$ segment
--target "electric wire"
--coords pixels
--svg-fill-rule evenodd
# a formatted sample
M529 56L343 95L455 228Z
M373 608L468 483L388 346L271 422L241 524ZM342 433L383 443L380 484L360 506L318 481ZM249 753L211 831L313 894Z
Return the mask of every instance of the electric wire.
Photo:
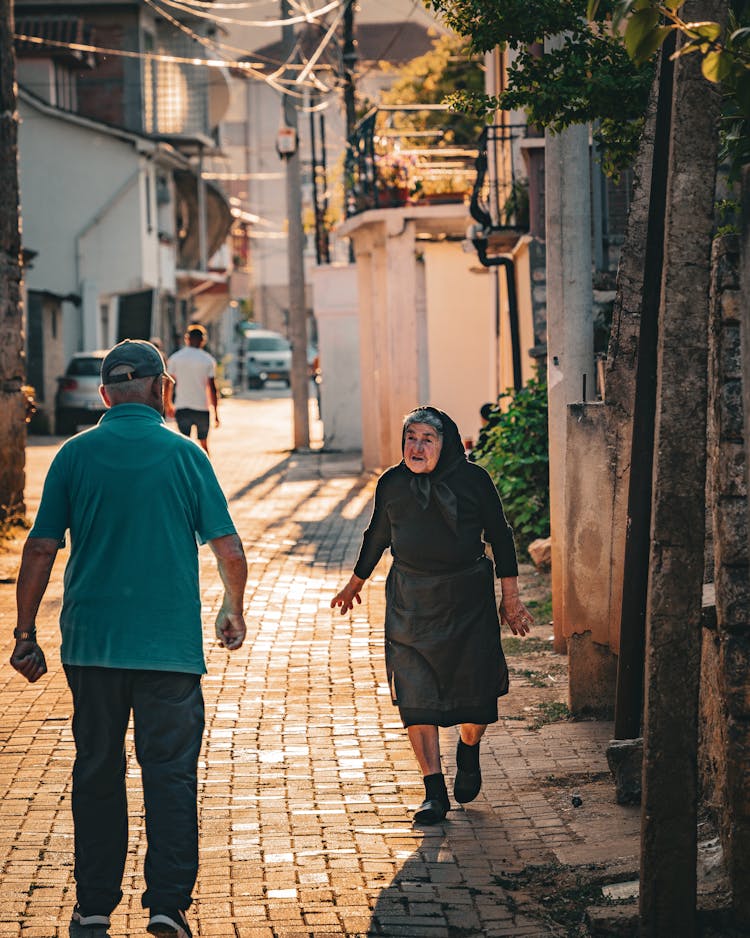
M187 35L192 39L217 54L223 54L224 48L229 48L247 55L247 50L241 49L237 47L229 46L208 37L202 37L185 24L178 20L152 0L144 0L160 16ZM265 76L270 87L283 94L287 94L287 89L283 87L281 82L277 82L269 76ZM327 92L332 90L318 80L309 84L319 90Z
M283 67L282 69L302 70L302 65L283 63L258 54L244 47L236 46L223 40L200 36L188 26L172 16L168 11L159 6L152 0L144 1L155 10L158 15L174 25L193 39L208 48L213 48L219 55L228 52L234 53L244 56L251 56L262 61L255 63L261 68L264 64ZM335 90L317 82L315 86L326 93ZM319 70L332 71L332 66L325 64L318 66ZM288 79L290 83L297 84L297 80ZM164 0L157 0L160 5Z
M333 0L321 7L306 14L279 20L265 20L261 21L243 20L227 17L215 16L208 12L204 12L187 6L185 0L162 0L167 5L196 17L209 20L214 23L236 25L248 27L269 28L287 25L294 25L306 22L315 22L317 18L339 7L343 0Z
M240 60L208 59L153 52L137 52L130 50L109 48L80 43L66 42L45 37L32 36L15 32L15 39L35 45L59 48L108 56L120 57L145 61L152 61L211 68L231 68L245 72L254 80L264 82L278 92L302 100L306 97L305 92L296 92L290 88L276 87L268 79L257 64ZM293 84L292 80L280 80L275 85Z

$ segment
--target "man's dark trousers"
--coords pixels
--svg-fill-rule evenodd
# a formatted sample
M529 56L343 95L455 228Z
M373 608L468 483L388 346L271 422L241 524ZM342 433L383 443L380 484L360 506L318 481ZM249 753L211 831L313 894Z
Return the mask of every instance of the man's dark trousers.
M75 837L75 874L78 904L88 914L110 914L122 897L121 886L127 852L128 830L124 742L131 709L133 713L136 756L141 767L148 845L144 873L147 887L142 900L145 909L188 909L198 870L197 766L204 726L204 707L199 674L64 665L74 704L73 731L76 747L72 800Z

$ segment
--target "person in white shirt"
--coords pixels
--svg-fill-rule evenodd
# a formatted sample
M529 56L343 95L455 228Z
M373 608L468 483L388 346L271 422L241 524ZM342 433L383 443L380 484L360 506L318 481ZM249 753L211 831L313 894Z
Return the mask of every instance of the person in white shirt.
M171 355L167 362L167 369L175 383L173 387L170 383L165 398L165 411L167 416L175 417L180 432L187 436L191 436L192 428L196 427L198 442L208 455L208 437L210 417L209 399L214 412L214 426L219 427L218 406L218 395L215 382L216 360L203 348L207 340L207 332L203 326L196 323L189 326L185 335L185 347Z

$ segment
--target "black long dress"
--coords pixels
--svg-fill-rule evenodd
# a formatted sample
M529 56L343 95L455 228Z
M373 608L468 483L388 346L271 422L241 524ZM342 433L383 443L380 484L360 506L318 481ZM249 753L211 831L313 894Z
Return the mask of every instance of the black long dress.
M403 462L385 471L377 483L373 513L353 572L364 580L370 575L386 548L390 547L394 559L386 583L385 653L387 674L393 702L398 706L404 725L425 724L448 726L466 722L483 724L497 721L497 698L508 692L508 672L500 641L500 631L494 591L494 573L503 578L518 575L514 539L492 480L484 469L466 460L458 429L449 416L436 410L444 424L443 446L438 464L431 474L414 475ZM492 546L496 571L485 554L485 542Z

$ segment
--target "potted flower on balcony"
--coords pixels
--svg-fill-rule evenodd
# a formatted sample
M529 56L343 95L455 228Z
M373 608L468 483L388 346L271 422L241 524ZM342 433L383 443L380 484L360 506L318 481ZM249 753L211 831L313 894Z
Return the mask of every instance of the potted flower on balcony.
M415 182L414 177L415 162L413 158L394 150L376 155L375 159L376 175L378 195L378 206L383 207L390 207L404 205L408 202L414 191Z
M416 197L420 203L433 204L464 202L470 195L473 184L472 173L459 168L456 172L430 173L428 169L418 180L416 190Z

